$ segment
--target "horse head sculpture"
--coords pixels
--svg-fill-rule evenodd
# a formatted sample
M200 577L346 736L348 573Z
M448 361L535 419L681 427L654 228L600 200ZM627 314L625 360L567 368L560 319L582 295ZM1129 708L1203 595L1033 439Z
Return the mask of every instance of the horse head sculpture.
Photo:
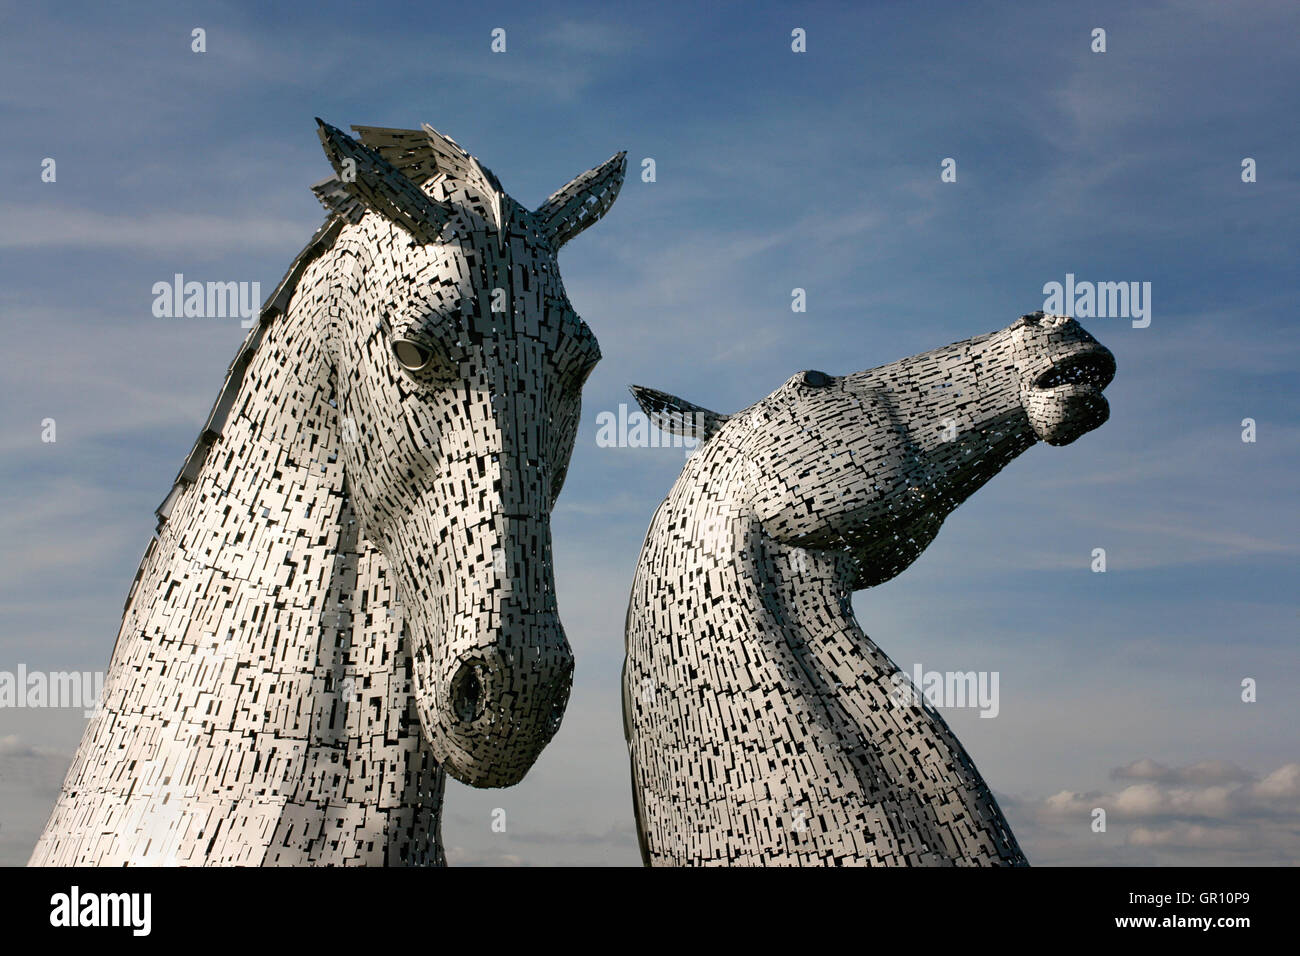
M727 422L734 460L743 466L744 492L765 533L778 542L809 549L845 551L853 555L861 589L890 579L913 562L931 541L944 518L1005 465L1037 441L1063 446L1104 423L1110 412L1103 390L1115 373L1114 356L1072 318L1035 313L1023 316L1007 328L866 371L835 377L819 371L799 372L766 398L735 416L721 415L647 388L633 387L633 393L648 415L664 429L708 442Z
M865 371L839 376L806 370L742 412L725 416L661 392L632 387L640 406L662 429L701 440L652 522L637 566L627 617L624 713L632 765L634 798L644 857L649 863L1021 863L1024 858L987 785L935 710L895 698L897 668L853 620L851 592L887 581L912 563L933 540L946 516L1036 441L1065 445L1106 421L1109 411L1103 391L1115 373L1114 357L1071 318L1034 313L1001 330Z
M432 128L422 134L360 128L360 144L322 122L319 134L337 175L316 189L358 222L338 238L339 254L354 255L352 270L339 270L327 291L340 415L353 424L353 440L345 444L344 465L362 525L395 572L408 614L418 713L436 757L455 777L479 786L511 784L522 776L561 722L574 661L556 610L549 516L563 483L579 423L581 387L601 355L594 335L568 302L556 259L558 248L601 216L616 198L627 165L621 152L531 211L506 195L493 174Z
M600 355L594 334L573 310L558 272L557 251L611 208L627 167L622 153L573 180L531 211L507 195L489 169L437 131L357 127L359 141L318 120L319 135L335 174L312 187L331 215L292 264L233 361L208 421L165 502L128 598L102 695L32 859L33 864L441 864L440 818L446 771L474 786L507 786L521 779L556 731L566 706L573 660L556 608L549 519L573 450L583 384Z

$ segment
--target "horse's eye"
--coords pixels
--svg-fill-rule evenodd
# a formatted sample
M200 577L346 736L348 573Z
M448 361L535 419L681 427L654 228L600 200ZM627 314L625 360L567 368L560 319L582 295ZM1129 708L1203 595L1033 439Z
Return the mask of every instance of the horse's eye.
M409 371L419 371L428 366L434 356L430 349L412 341L403 339L393 340L392 347L393 353L399 364Z
M810 370L805 372L803 376L803 384L808 387L815 388L823 388L828 386L833 382L832 377L821 371Z

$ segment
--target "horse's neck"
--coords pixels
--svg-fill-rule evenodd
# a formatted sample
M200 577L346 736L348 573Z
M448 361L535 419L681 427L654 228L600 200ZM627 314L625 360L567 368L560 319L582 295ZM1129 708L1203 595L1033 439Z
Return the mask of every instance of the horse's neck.
M757 516L745 506L743 484L726 465L715 465L707 455L729 456L728 449L705 446L703 458L692 458L691 467L723 476L707 496L698 493L698 474L684 474L654 517L633 590L629 639L641 643L637 652L647 660L673 646L683 658L697 656L713 661L708 677L718 695L737 700L749 694L761 712L763 696L774 687L796 687L807 708L804 720L782 725L781 734L802 733L811 747L818 738L834 741L846 733L852 740L877 722L877 711L888 704L898 667L864 632L854 616L851 599L859 569L849 554L785 546L764 534ZM928 711L907 715L895 729L932 746L941 737L948 751L961 751L938 714Z
M438 862L438 831L442 776L421 740L411 701L409 665L401 638L402 625L382 557L364 541L348 500L339 445L341 437L320 330L312 317L290 313L272 324L252 358L221 431L191 483L179 496L147 552L128 599L99 714L92 718L33 861L59 864L333 862Z
M855 568L849 556L836 552L811 551L780 544L763 533L758 518L739 503L739 494L729 494L730 502L706 515L691 508L671 519L700 532L689 547L674 555L671 547L658 554L660 580L690 581L692 568L708 568L709 594L697 585L676 591L677 599L686 603L684 620L702 624L699 612L707 604L722 604L728 609L731 630L746 642L747 652L757 658L782 655L789 646L805 647L814 657L821 653L818 642L837 634L836 640L870 644L852 616L851 599ZM707 627L702 627L697 639L708 640Z
M803 812L823 815L826 832L814 837L812 854L935 864L959 856L991 860L1020 858L983 779L938 712L909 702L896 665L857 625L850 602L854 570L842 555L786 547L763 536L756 518L733 508L729 534L692 512L689 494L655 517L661 546L649 548L633 593L625 705L639 710L640 735L632 739L638 822L646 846L666 859L714 858L725 845L732 861L758 861L764 837L739 837ZM697 846L700 821L718 819L717 805L731 805L728 830ZM702 530L686 548L663 531L673 528ZM877 836L870 848L855 847L849 834L867 827ZM794 859L802 850L777 838L778 850ZM686 778L711 784L683 790L677 781ZM962 808L955 823L945 815L950 807ZM825 791L828 780L839 781L833 794ZM736 822L747 814L753 827ZM683 830L683 811L692 825Z
M176 503L158 536L152 578L180 583L161 594L137 587L126 610L129 619L142 603L155 613L160 606L191 617L200 606L210 614L203 622L220 630L218 638L225 641L230 630L253 629L272 634L316 626L327 611L326 601L339 555L357 550L357 528L344 517L348 509L339 444L340 434L328 369L314 329L307 324L286 322L272 324L250 365L223 432L210 449L197 478ZM225 597L220 605L201 602L201 595L216 588ZM170 636L189 640L189 632ZM275 642L285 650L290 642Z

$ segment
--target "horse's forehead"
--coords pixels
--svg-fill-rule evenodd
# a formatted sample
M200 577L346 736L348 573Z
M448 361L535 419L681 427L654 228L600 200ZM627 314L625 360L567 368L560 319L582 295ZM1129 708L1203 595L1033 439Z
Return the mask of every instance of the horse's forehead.
M408 239L373 214L361 225L364 244L381 253L371 260L368 298L379 308L405 313L405 323L451 323L472 328L479 323L475 315L496 305L490 299L500 293L504 307L523 319L509 332L495 334L499 345L507 346L512 340L527 348L529 338L543 346L547 353L582 364L600 358L597 336L575 311L567 296L553 250L541 240L534 241L527 227L512 232L508 246L499 242L497 236L458 216L446 241L421 244ZM506 205L514 216L522 215L520 207L507 198Z
M512 233L508 245L499 241L495 233L471 229L458 230L446 241L423 244L412 243L404 248L394 248L391 268L416 290L429 284L458 286L467 291L483 284L507 283L519 287L521 271L528 273L522 284L524 289L536 288L546 295L563 295L563 284L554 252L545 243Z
M481 311L493 308L494 287L483 288L484 258L495 252L456 242L411 246L392 264L393 274L381 277L371 290L385 304L381 307L404 313L405 324L450 324L481 338ZM537 345L549 353L583 362L600 357L599 342L593 330L577 313L569 301L553 257L529 263L507 262L502 265L508 281L521 265L530 271L523 294L513 295L511 290L502 290L503 305L520 319L487 335L500 347Z

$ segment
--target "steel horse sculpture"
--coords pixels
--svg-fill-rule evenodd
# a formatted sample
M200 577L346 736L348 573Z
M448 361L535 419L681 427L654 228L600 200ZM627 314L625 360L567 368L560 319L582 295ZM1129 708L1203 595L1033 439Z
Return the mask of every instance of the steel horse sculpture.
M445 772L480 788L519 782L555 732L566 707L573 661L554 600L549 514L565 478L579 420L581 387L600 355L595 336L567 299L556 261L557 250L609 210L626 174L624 153L578 177L531 211L505 194L493 173L437 131L355 127L360 141L317 121L335 175L313 187L331 215L294 262L238 353L204 430L158 515L160 521L128 596L99 711L91 720L31 863L52 865L199 864L443 864L439 825Z
M746 410L727 417L650 389L632 388L643 410L663 428L703 440L653 518L636 570L627 617L623 699L636 815L643 856L648 864L1015 865L1027 862L989 789L948 726L853 619L851 593L891 579L921 555L949 513L1037 440L1062 446L1104 423L1110 412L1102 391L1115 374L1114 357L1072 319L1040 313L1024 316L1005 329L842 378L806 371Z

